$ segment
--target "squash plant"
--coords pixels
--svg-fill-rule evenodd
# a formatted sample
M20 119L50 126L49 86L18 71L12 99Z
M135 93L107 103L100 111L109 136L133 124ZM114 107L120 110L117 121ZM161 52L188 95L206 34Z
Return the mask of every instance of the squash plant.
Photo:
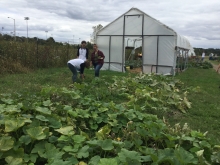
M186 113L191 104L187 99L187 88L181 88L183 84L181 82L170 77L166 77L153 75L140 75L136 77L119 78L115 77L112 83L97 79L93 80L90 84L83 83L77 84L73 87L66 88L44 87L40 93L27 93L11 95L2 94L0 100L0 164L20 165L58 165L62 164L67 165L127 165L131 164L140 165L144 164L155 165L159 164L163 165L168 164L174 165L178 164L183 165L200 164L198 165L219 164L220 147L211 143L204 133L190 129L187 124L182 126L178 124L170 126L165 119L160 119L156 116L149 113L155 111L169 111L177 110ZM117 98L114 102L112 98Z

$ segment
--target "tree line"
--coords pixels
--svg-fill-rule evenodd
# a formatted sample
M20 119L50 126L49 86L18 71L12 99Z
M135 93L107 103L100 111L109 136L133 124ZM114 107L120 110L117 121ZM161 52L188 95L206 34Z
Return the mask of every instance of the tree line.
M71 46L75 48L77 48L81 45L77 44L71 44L68 42L59 42L55 41L53 37L50 37L45 40L46 39L41 39L36 37L30 38L28 36L28 43L37 43L39 45L67 45ZM0 41L14 41L14 36L13 36L6 34L0 34ZM23 43L27 42L27 38L25 37L16 36L16 42L22 43L23 41ZM88 41L87 42L87 47L90 49L92 49L92 43Z
M46 39L46 40L35 37L31 38L28 38L28 42L33 43L38 43L40 45L46 45L50 44L61 45L70 45L75 48L79 47L81 45L75 44L71 44L67 42L59 42L55 41L53 37L50 37ZM201 48L194 48L194 51L196 55L200 55L204 52L203 51L208 55L212 53L215 55L220 56L220 49L208 48L209 49ZM0 34L0 41L13 41L14 39L14 37L10 35L6 34ZM98 30L99 31L102 27L102 25L98 25L93 27L93 36L92 40L95 41L95 36ZM16 42L27 42L27 38L26 37L22 37L16 36ZM90 49L92 49L92 43L88 41L87 42L87 47Z
M210 55L212 53L215 55L220 56L220 49L208 48L209 49L199 48L194 48L194 51L197 56L199 55L200 57L202 55L203 51L205 52L206 56Z

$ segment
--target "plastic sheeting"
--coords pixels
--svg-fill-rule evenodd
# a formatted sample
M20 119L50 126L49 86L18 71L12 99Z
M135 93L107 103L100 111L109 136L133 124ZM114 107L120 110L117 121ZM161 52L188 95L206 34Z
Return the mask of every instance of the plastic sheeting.
M125 19L125 35L142 35L142 19L143 15L135 15L133 16L126 16Z
M119 71L123 71L123 66L122 61L123 55L122 57L123 47L123 37L119 36L120 37L116 36L111 36L111 45L110 49L111 53L110 58L110 70Z
M123 33L123 25L124 17L121 17L117 19L110 24L106 26L98 32L98 35L122 35Z
M175 32L171 29L161 23L153 18L145 14L144 19L144 35L175 35Z
M161 36L159 37L158 38L159 42L157 43L159 44L158 47L159 48L158 51L158 65L162 65L173 66L174 56L175 50L173 49L175 46L175 37L173 36L165 37L167 36Z
M177 42L176 46L180 48L183 48L189 50L191 46L190 43L185 37L178 34L176 35L177 37Z
M126 46L131 46L136 48L142 46L143 72L146 73L155 72L165 74L172 73L176 65L177 48L187 51L189 50L194 52L188 40L184 37L179 35L172 29L162 23L136 8L131 8L130 10L102 29L97 33L97 43L100 43L100 48L104 53L108 59L105 60L105 62L109 62L109 70L124 71L124 55L123 53ZM142 44L142 40L139 39L143 37L144 46ZM134 38L138 39L138 43L135 39ZM108 66L105 64L106 68Z
M116 36L97 36L97 44L99 48L104 54L105 55L104 64L102 68L102 69L109 70L109 69L115 71L123 71L122 59L122 55L123 41L122 43L123 37L119 36L120 37ZM111 47L108 46L110 45ZM110 51L110 55L109 53Z
M142 55L143 60L143 64L152 65L156 65L157 63L157 36L146 36L148 37L144 37L144 58Z
M190 44L190 49L188 55L189 56L196 56L196 55L192 46Z

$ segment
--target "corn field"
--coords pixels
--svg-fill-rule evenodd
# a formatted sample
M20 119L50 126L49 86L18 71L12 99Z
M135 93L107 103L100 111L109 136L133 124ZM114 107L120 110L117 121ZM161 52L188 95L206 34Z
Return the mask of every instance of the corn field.
M38 68L42 68L57 67L65 66L68 60L76 57L77 49L70 45L69 44L65 45L59 45L55 43L51 44L40 45L36 42L28 43L23 43L11 41L0 41L0 74L7 73L13 73L24 72L28 70L33 70Z

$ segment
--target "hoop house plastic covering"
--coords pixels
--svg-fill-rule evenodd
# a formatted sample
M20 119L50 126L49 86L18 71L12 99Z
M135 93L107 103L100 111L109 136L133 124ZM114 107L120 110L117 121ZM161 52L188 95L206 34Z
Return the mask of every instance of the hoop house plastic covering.
M164 74L170 73L171 74L175 74L176 61L177 57L177 51L183 50L186 54L190 49L193 50L188 40L184 37L179 35L172 29L155 19L136 8L132 8L128 11L122 15L111 23L106 26L97 33L97 39L96 43L99 45L99 49L102 50L106 57L105 60L104 69L108 69L118 71L124 71L124 67L125 58L124 60L125 47L133 45L134 47L138 47L142 46L142 56L143 64L142 69L144 73L148 73L153 72ZM128 38L135 38L139 40L134 44L134 43ZM132 40L135 42L135 39Z

